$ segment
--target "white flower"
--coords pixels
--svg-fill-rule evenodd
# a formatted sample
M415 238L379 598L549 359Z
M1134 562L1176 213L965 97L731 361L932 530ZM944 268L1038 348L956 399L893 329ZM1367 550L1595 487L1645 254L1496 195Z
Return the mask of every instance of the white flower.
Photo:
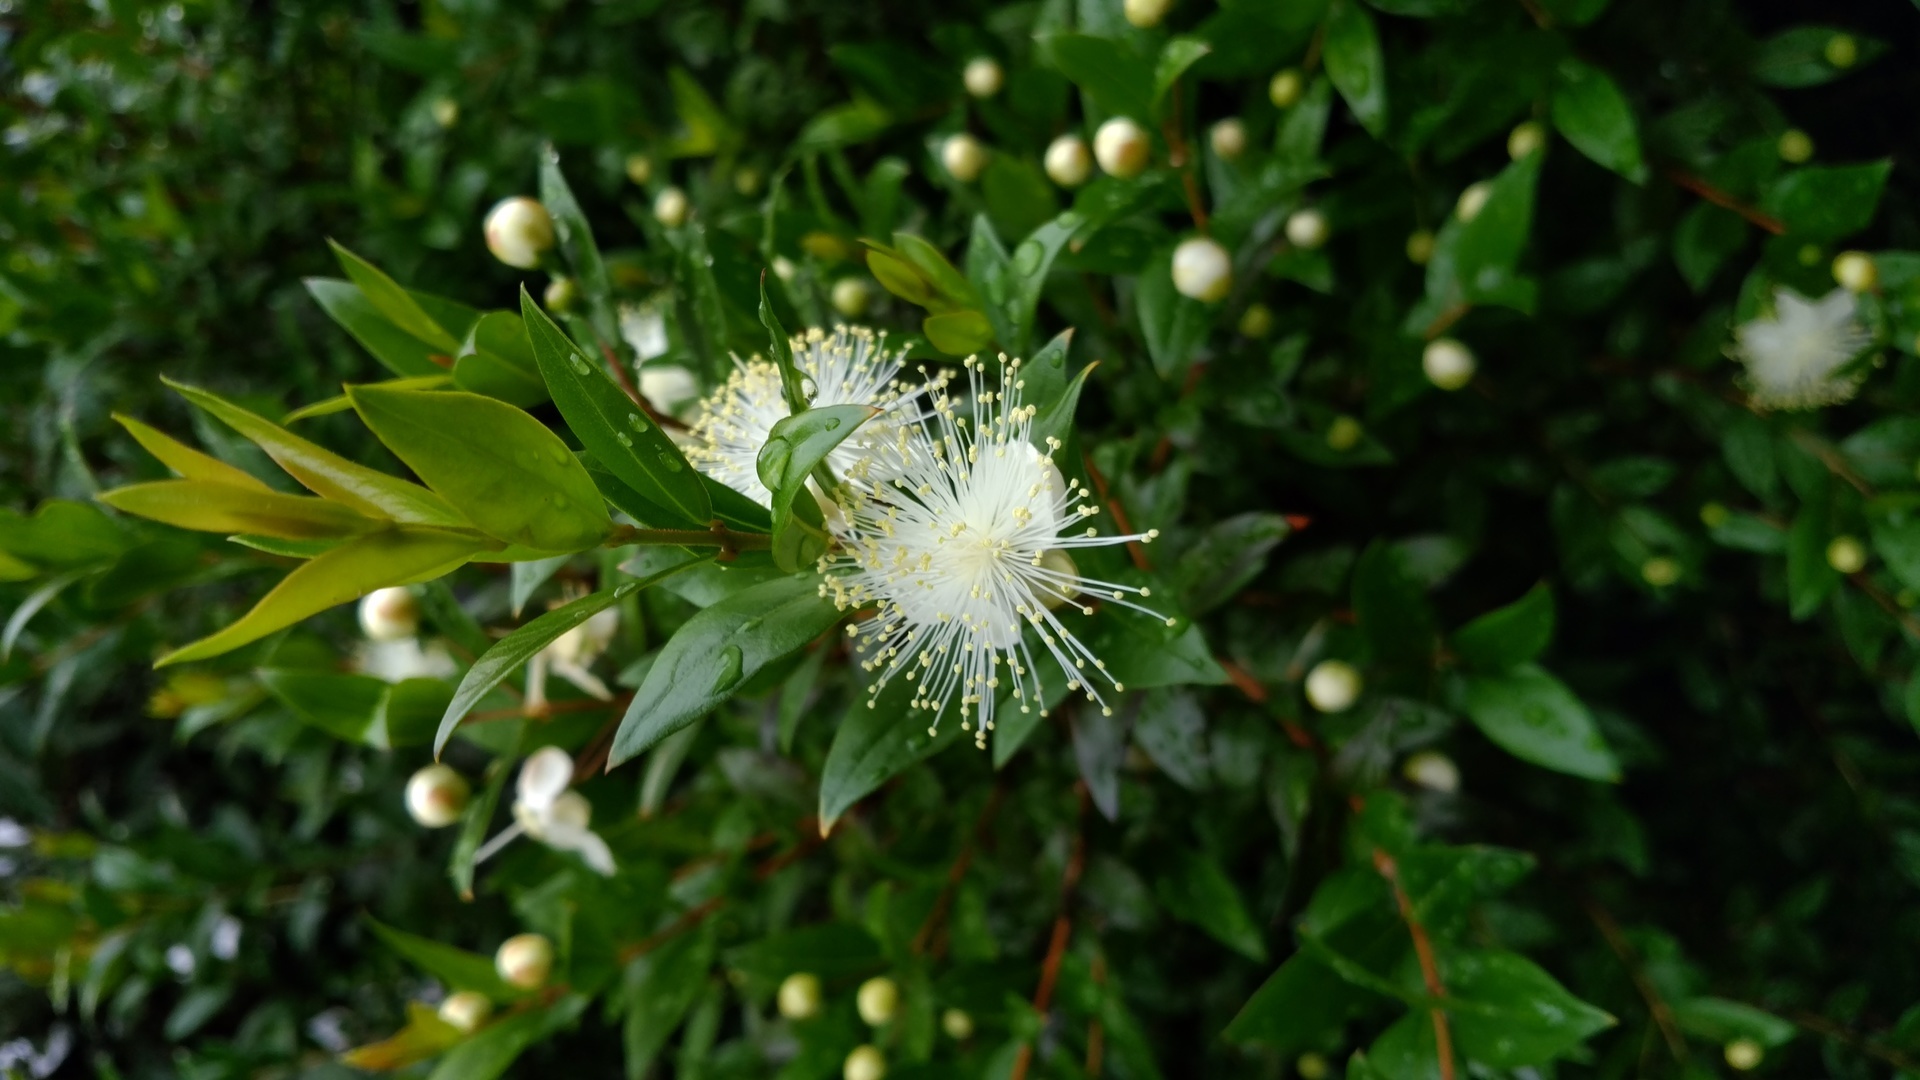
M395 640L363 642L354 649L351 663L354 671L393 683L415 678L450 678L458 672L458 667L443 643L436 641L423 645L418 638L406 637Z
M547 703L545 688L548 672L558 675L588 695L603 701L612 700L612 692L590 669L593 662L606 650L618 628L619 615L616 609L605 609L588 618L585 622L567 631L538 653L529 662L525 696L523 707L526 714L536 716L544 713Z
M1759 408L1804 409L1842 402L1854 396L1861 377L1839 373L1871 343L1871 337L1856 319L1856 295L1840 288L1813 302L1785 288L1775 289L1773 317L1759 317L1736 327L1733 354L1746 368L1744 383L1754 405Z
M638 360L644 362L665 354L670 348L664 316L659 305L650 303L643 305L628 305L620 308L618 325L621 336L634 351Z
M615 872L615 863L606 842L589 828L593 808L585 797L570 789L574 770L573 758L558 747L546 746L529 756L523 764L516 783L516 798L512 808L515 824L494 837L475 855L476 863L490 857L523 832L553 849L578 853L596 872L609 877Z
M231 915L223 915L215 925L209 937L209 951L216 958L223 961L231 961L237 957L243 929L241 921Z
M826 461L835 474L844 476L860 467L871 446L889 439L923 391L906 389L898 379L905 353L888 354L884 337L862 328L836 327L831 337L816 328L792 340L795 365L811 387L811 407L856 404L884 409L890 415L873 418L831 453ZM706 474L764 506L771 503L771 494L758 477L757 457L774 425L790 415L779 373L773 363L757 358L739 363L726 384L708 398L692 430L694 441L686 456Z
M657 411L669 415L678 415L699 399L701 392L698 380L688 368L675 364L648 364L640 369L639 390L648 405Z
M976 741L983 747L1004 677L1022 712L1044 703L1043 684L1021 624L1032 624L1039 641L1066 675L1068 690L1082 690L1104 708L1096 677L1123 691L1096 656L1070 632L1053 608L1068 603L1087 615L1095 598L1160 616L1126 598L1149 590L1082 577L1066 551L1153 539L1157 533L1101 537L1094 528L1063 535L1098 510L1086 502L1092 492L1066 483L1052 461L1057 439L1043 453L1029 442L1035 407L1023 404L1019 362L1002 359L989 381L986 362L968 358L970 405L960 416L940 383L928 387L933 412L899 429L897 438L870 447L870 460L841 486L836 530L841 548L822 559L823 589L842 609L877 606L877 615L847 628L867 657L862 666L878 673L873 694L896 676L919 682L912 705L934 710L933 725L957 698L964 731L978 714Z
M538 267L544 254L554 246L555 230L550 214L541 202L523 196L504 198L490 210L484 222L483 231L487 247L500 261L516 268L527 269Z

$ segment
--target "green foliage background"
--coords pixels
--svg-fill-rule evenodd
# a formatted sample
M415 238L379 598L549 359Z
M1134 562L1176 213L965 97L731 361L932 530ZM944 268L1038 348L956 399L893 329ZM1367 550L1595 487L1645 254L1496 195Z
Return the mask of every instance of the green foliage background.
M803 0L250 4L17 1L0 7L0 606L12 611L0 672L0 814L32 831L0 852L0 1040L73 1040L69 1070L106 1076L348 1076L337 1050L383 1039L472 965L421 946L426 938L480 954L527 928L556 939L561 985L413 1075L834 1076L856 1042L881 1044L899 1076L1295 1076L1311 1052L1348 1077L1441 1077L1415 927L1435 952L1460 1076L1702 1077L1726 1074L1722 1045L1752 1038L1770 1076L1920 1076L1920 803L1915 800L1920 571L1920 221L1915 214L1916 12L1897 3L1801 7L1697 0L1181 0L1160 29L1134 30L1108 0L922 5ZM383 714L407 746L384 747L336 681L357 633L344 607L223 658L155 673L156 656L234 621L290 561L96 508L100 490L164 475L109 417L124 412L267 478L266 457L162 387L162 373L278 417L390 373L311 300L302 278L339 275L330 237L413 289L509 312L546 281L488 256L479 221L496 198L539 193L549 145L608 258L611 301L659 304L674 360L717 380L730 352L765 351L755 280L776 255L798 268L773 305L790 328L831 322L831 284L871 274L858 241L922 236L971 281L919 305L881 291L866 319L933 359L921 322L944 305L984 312L998 347L1029 354L1071 327L1070 371L1099 360L1080 396L1075 441L1135 526L1156 528L1154 592L1200 629L1169 644L1104 611L1091 634L1133 688L1113 718L1063 709L1015 747L900 751L914 718L863 735L891 748L872 784L831 780L835 741L864 722L858 670L825 645L770 667L686 735L584 786L623 868L611 881L526 841L479 869L471 902L446 877L455 837L414 826L400 798L451 685ZM1862 306L1880 355L1855 402L1814 413L1752 412L1724 349L1778 283L1818 297L1842 248L1875 252L1881 281ZM541 742L588 748L620 715L581 699L530 725L496 692L446 757L477 782ZM1127 111L1154 123L1155 168L1064 193L1039 168L1049 140ZM423 587L431 630L475 654L512 625L515 573L489 563ZM622 635L600 670L631 691L668 637L718 594L676 586L621 597ZM1172 290L1166 260L1199 206L1235 258L1232 296L1207 307ZM1323 657L1355 663L1368 691L1352 712L1315 713L1299 683ZM1475 350L1480 375L1449 395L1421 375L1422 339L1445 331ZM528 607L626 579L606 550L560 565ZM357 461L403 470L350 413L297 427ZM885 972L905 989L901 1017L876 1034L854 1015L854 987ZM780 1021L770 994L795 969L826 979L822 1018ZM994 152L979 183L957 184L939 164L941 139L965 129ZM1399 766L1434 747L1459 764L1458 794L1422 789ZM1332 225L1324 250L1288 245L1281 223L1311 205ZM959 72L977 54L1001 60L1006 89L973 102ZM1252 148L1236 162L1205 149L1208 124L1243 117ZM647 207L668 182L691 194L694 225L662 228ZM1510 161L1507 132L1529 118L1550 132L1544 153ZM1471 230L1452 218L1462 188L1492 178L1495 193ZM1869 544L1867 567L1842 576L1825 553L1842 534ZM1305 99L1276 110L1267 80L1283 67L1306 72ZM823 779L857 804L822 842ZM1438 230L1442 255L1423 269L1404 255L1415 230ZM968 1041L940 1035L937 1016L957 1006L977 1024ZM1812 135L1811 163L1780 160L1789 127ZM1827 60L1838 32L1858 46L1844 71ZM1252 303L1274 314L1264 335L1241 330ZM532 415L569 432L540 391Z

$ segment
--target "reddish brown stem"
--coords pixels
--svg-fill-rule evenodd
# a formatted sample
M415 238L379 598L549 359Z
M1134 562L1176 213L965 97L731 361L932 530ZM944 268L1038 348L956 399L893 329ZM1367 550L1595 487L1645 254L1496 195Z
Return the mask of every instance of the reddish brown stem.
M917 955L926 953L931 945L936 956L945 950L945 937L940 933L958 887L965 878L978 845L984 836L1004 796L1004 784L996 783L959 854L950 868L946 881L929 914L913 940L912 951Z
M1675 1062L1684 1063L1688 1057L1686 1042L1667 1003L1646 975L1635 951L1610 913L1593 899L1582 897L1581 902L1610 948L1625 967L1633 984L1642 997Z
M1676 167L1668 167L1662 170L1670 181L1712 203L1734 212L1750 223L1774 235L1783 235L1786 231L1784 224L1777 219L1751 206L1744 203L1701 178Z
M1432 944L1423 925L1419 922L1412 903L1399 878L1395 861L1384 851L1376 847L1372 854L1375 868L1390 885L1402 918L1408 929L1428 994L1436 1002L1429 1009L1434 1030L1441 1080L1456 1080L1450 1029L1445 1011L1438 1003L1446 994Z
M726 896L715 896L690 909L664 929L634 944L621 949L618 955L620 963L625 964L654 950L680 934L697 926L726 904Z
M1106 480L1089 456L1083 454L1083 463L1096 493L1112 515L1116 526L1121 532L1131 534L1135 531L1122 506L1112 497ZM1153 567L1140 541L1128 541L1126 545L1135 567L1143 571L1151 571Z
M1033 1007L1044 1025L1072 931L1071 901L1084 868L1086 855L1085 825L1091 797L1083 780L1074 785L1077 803L1076 828L1073 846L1063 874L1059 912L1054 923L1039 983L1033 1001ZM1031 1067L1033 1043L1026 1043L1021 1048L1009 1076L1009 1080L1025 1080Z

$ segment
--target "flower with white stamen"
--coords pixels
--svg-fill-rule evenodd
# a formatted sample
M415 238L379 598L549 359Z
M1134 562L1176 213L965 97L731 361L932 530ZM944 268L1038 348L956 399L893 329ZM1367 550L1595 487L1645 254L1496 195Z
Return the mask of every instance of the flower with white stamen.
M1746 366L1744 383L1753 405L1763 409L1807 409L1850 400L1858 388L1862 376L1841 373L1873 340L1857 319L1857 296L1840 288L1817 300L1808 300L1785 288L1775 289L1773 315L1759 317L1736 327L1733 356Z
M912 419L921 390L907 388L899 379L905 352L888 353L884 334L841 326L829 335L815 328L791 340L796 368L806 380L811 407L857 404L884 410L828 455L827 464L839 476L857 469L872 445L888 440L899 424L888 413ZM757 458L775 424L791 415L777 366L759 357L737 364L727 383L704 402L686 456L698 469L763 506L771 505L772 495L758 477Z
M896 676L916 683L912 706L933 711L933 726L957 702L963 730L976 730L976 742L984 747L1003 682L1022 712L1044 707L1043 684L1024 625L1064 672L1068 686L1105 708L1097 680L1124 689L1054 611L1062 603L1090 616L1096 599L1163 617L1127 598L1149 590L1080 576L1069 555L1070 550L1152 540L1158 532L1111 537L1078 525L1096 514L1089 489L1066 483L1051 457L1061 443L1049 437L1044 452L1029 441L1036 407L1023 404L1020 362L1001 357L997 365L968 358L969 402L956 407L940 383L929 386L930 414L897 427L894 439L872 446L862 469L849 472L838 494L837 549L821 559L823 590L842 609L877 607L876 615L848 627L874 673L874 696Z
M589 828L593 808L586 798L570 788L574 771L573 758L559 747L546 746L529 756L523 764L516 783L516 797L512 810L516 823L489 840L475 856L475 863L486 859L523 833L554 849L578 853L593 870L607 877L615 873L614 859L605 841Z

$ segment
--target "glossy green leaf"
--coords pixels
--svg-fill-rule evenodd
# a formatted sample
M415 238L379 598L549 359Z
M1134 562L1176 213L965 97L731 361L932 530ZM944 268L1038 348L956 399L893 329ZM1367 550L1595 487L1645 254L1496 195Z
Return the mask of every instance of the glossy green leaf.
M504 1074L527 1049L559 1030L574 1023L593 1001L589 996L569 994L548 1005L498 1018L448 1051L429 1075L427 1080L491 1080Z
M522 318L510 312L488 312L476 321L463 344L453 370L453 382L459 389L495 398L524 408L545 402L549 395L538 368Z
M922 332L936 349L950 356L969 356L986 350L994 341L994 330L991 322L983 312L968 310L928 316L922 322Z
M1261 574L1273 549L1293 531L1283 515L1263 512L1237 515L1211 525L1185 553L1174 570L1181 584L1182 609L1197 616L1224 604Z
M1551 115L1556 129L1589 159L1637 183L1643 183L1648 175L1633 109L1609 74L1574 57L1560 62L1551 104Z
M66 500L50 499L37 506L31 515L23 515L9 508L0 507L0 550L30 563L52 567L76 567L103 562L118 556L130 546L132 539L113 519L94 505Z
M102 493L99 500L125 512L185 529L225 533L245 533L292 539L335 538L360 534L389 526L389 522L367 518L344 506L317 497L289 495L273 491L198 480L172 480L136 484Z
M1435 622L1422 585L1409 569L1402 549L1377 540L1365 550L1355 567L1352 588L1352 604L1359 626L1382 658L1400 664L1423 666L1431 662L1437 637Z
M560 169L559 154L550 147L540 155L539 198L553 219L557 252L567 266L584 302L588 318L601 339L619 348L625 347L618 331L618 320L613 301L611 280L587 219Z
M463 814L448 866L448 875L462 901L473 901L477 853L489 837L495 813L509 779L517 774L520 759L528 746L530 725L524 720L511 721L507 737L497 744L504 749L488 766L482 783Z
M1324 55L1328 76L1363 126L1377 138L1384 136L1388 121L1387 78L1378 32L1371 14L1355 0L1335 0L1329 7L1325 26Z
M266 484L247 472L184 444L133 418L117 413L112 416L151 454L185 479L223 484L263 492L272 491Z
M437 980L453 991L479 992L495 1002L511 1001L525 996L523 992L506 983L498 976L493 957L470 952L389 926L369 916L363 915L364 921L380 940L429 976Z
M446 368L434 359L437 355L451 362L451 351L442 352L395 326L352 281L327 278L308 278L303 281L309 293L331 319L342 327L378 361L397 377L417 377L446 372Z
M1774 1048L1789 1042L1798 1031L1794 1024L1774 1014L1748 1004L1718 997L1694 997L1673 1002L1671 1006L1675 1023L1688 1035L1721 1045L1743 1038L1754 1040L1767 1048Z
M1483 206L1470 222L1451 215L1436 237L1435 248L1426 270L1427 305L1417 311L1406 327L1411 332L1423 334L1429 321L1452 307L1487 302L1530 312L1534 299L1534 284L1517 275L1517 264L1526 247L1532 224L1536 189L1542 156L1536 153L1511 164L1491 181L1492 187Z
M1152 107L1159 113L1164 100L1174 85L1192 66L1211 52L1211 45L1197 38L1181 36L1170 39L1162 46L1154 67Z
M459 347L458 339L430 316L408 291L379 269L339 244L329 240L329 244L348 277L379 313L392 325L442 355L452 356Z
M1473 675L1464 680L1460 706L1484 735L1516 757L1553 770L1593 780L1618 781L1621 769L1588 710L1563 683L1537 666L1526 664L1499 675Z
M346 394L342 393L333 397L321 400L291 411L281 418L281 424L288 425L317 417L352 411L352 403ZM450 374L441 374L386 380L372 384L399 389L431 390L444 388L455 384L454 376Z
M1555 605L1552 590L1543 581L1514 603L1476 617L1452 636L1451 647L1465 664L1487 671L1500 671L1533 661L1551 640L1555 622Z
M682 525L704 526L710 519L713 507L705 486L680 449L610 377L565 336L522 288L522 310L540 372L569 427L598 463L645 499L680 516Z
M1169 912L1176 918L1197 926L1216 940L1252 960L1263 963L1268 955L1263 936L1232 881L1218 863L1200 851L1190 848L1179 848L1172 852L1170 866L1156 881L1156 893Z
M780 578L733 593L690 618L665 645L634 697L615 736L608 766L627 761L717 706L767 664L794 653L835 624L842 614L822 592L816 574Z
M1170 248L1157 256L1140 275L1135 293L1135 301L1142 334L1155 370L1166 380L1174 382L1188 369L1205 341L1212 319L1206 304L1177 292L1171 274L1172 252Z
M1448 1009L1460 1053L1469 1060L1496 1070L1545 1066L1571 1052L1591 1036L1616 1024L1615 1018L1576 997L1539 966L1516 953L1497 949L1448 952L1442 958L1449 998L1457 998Z
M1761 42L1752 57L1749 69L1757 83L1785 88L1801 88L1821 85L1858 70L1887 51L1886 42L1831 26L1801 26L1783 31ZM1826 58L1826 48L1835 36L1845 34L1855 42L1857 59L1845 69L1836 67Z
M957 740L961 732L958 718L950 713L937 730L930 730L931 712L910 708L918 684L896 676L874 697L868 688L856 686L850 704L838 723L821 775L818 813L823 829L829 829L850 808L894 776Z
M500 540L543 552L571 552L596 546L613 528L597 488L565 444L550 430L523 411L493 399L459 391L434 392L355 387L348 390L356 410L370 429L435 492L460 509L477 529Z
M472 535L425 528L401 527L355 538L295 569L238 621L219 632L168 653L155 664L161 666L208 658L233 650L326 609L354 600L378 588L430 580L464 563L486 546L484 541Z
M1079 33L1061 33L1042 37L1040 41L1042 54L1055 69L1065 76L1108 113L1130 117L1143 125L1152 124L1152 91L1155 84L1155 72L1152 64L1115 39Z
M831 539L824 527L817 504L807 490L807 483L815 468L825 462L828 455L880 410L866 405L838 405L812 408L777 421L770 430L755 462L760 479L772 494L771 505L774 528L774 556L777 567L790 573L809 565L825 553ZM812 516L795 511L814 510Z
M1792 234L1813 241L1837 241L1865 228L1872 222L1891 171L1891 161L1884 160L1858 165L1836 166L1807 166L1787 172L1764 190L1761 208L1779 218Z
M625 1007L622 1029L627 1076L641 1078L685 1017L700 992L707 986L707 977L715 958L715 937L710 923L693 932L667 942L659 948L632 961L626 966L620 991Z

